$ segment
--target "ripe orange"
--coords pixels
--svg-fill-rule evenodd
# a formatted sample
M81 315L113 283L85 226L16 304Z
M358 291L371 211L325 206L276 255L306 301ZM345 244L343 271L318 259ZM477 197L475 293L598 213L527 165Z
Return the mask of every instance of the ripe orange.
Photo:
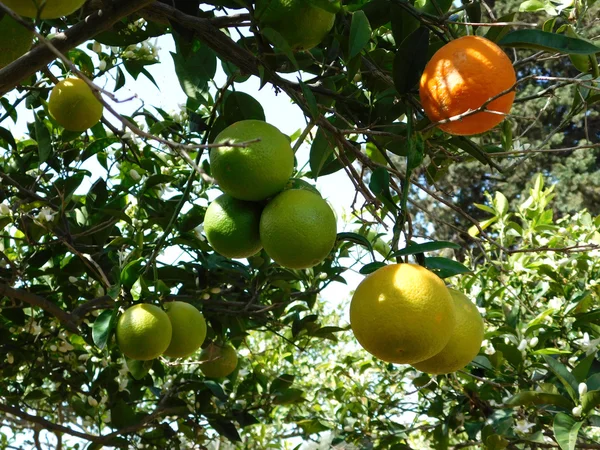
M68 15L76 11L84 4L86 0L47 0L43 1L39 0L1 0L4 4L18 14L25 17L36 18L39 11L41 19L52 19Z
M291 189L283 192L274 198L264 209L260 221L260 238L266 252L273 260L282 266L293 269L302 269L312 267L324 260L329 254L335 243L337 232L336 218L330 206L320 195L306 189Z
M500 47L486 38L475 36L465 36L450 42L437 51L427 64L421 78L419 92L422 106L430 120L435 123L481 107L491 98L514 86L516 79L515 71L510 60ZM514 90L490 102L486 107L489 112L479 112L451 122L440 124L439 128L451 134L460 135L472 135L486 132L499 124L510 111L515 97Z
M62 126L66 129L72 131L80 132L84 131L98 123L102 117L103 111L103 105L95 96L89 86L82 80L78 78L68 78L58 83L53 89L51 93L48 105L51 116Z
M224 129L215 139L214 143L233 143L238 144L250 142L246 147L235 147L225 146L212 148L210 152L210 163L212 174L224 192L237 199L251 201L261 201L278 193L283 190L292 174L294 165L294 154L287 137L274 126L259 120L244 120L235 123Z
M391 264L379 269L371 274L360 283L353 296L350 307L350 321L353 333L362 347L370 353L383 361L404 364L414 364L432 357L441 351L449 341L456 324L455 308L451 295L444 283L437 275L423 267L411 264Z
M456 325L448 343L440 352L433 357L419 363L413 364L416 369L431 374L442 374L454 372L463 368L474 359L480 350L484 335L484 325L483 320L476 306L462 293L453 289L449 289L455 304L456 318Z

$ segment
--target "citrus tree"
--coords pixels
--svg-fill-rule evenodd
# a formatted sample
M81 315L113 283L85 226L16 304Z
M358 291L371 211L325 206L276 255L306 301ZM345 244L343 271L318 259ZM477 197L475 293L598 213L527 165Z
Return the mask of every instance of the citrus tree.
M534 162L550 154L589 161L600 146L597 105L600 98L597 39L600 4L594 0L502 2L430 0L216 0L207 2L176 0L0 0L0 261L0 440L2 448L331 448L598 448L600 384L597 271L600 221L584 210L568 215L552 201L555 193L577 183L568 170ZM188 99L182 112L165 111L145 92L135 93L142 106L124 114L127 84L141 77L153 83L162 66L155 42L173 41L171 83L178 83ZM269 123L259 98L237 90L250 78L290 100L306 119L290 137ZM528 187L505 194L478 182L477 203L467 193L471 169L492 178L531 172L538 165L543 175L518 181ZM356 200L338 218L314 184L337 176L350 178ZM348 282L351 298L332 298L331 288Z

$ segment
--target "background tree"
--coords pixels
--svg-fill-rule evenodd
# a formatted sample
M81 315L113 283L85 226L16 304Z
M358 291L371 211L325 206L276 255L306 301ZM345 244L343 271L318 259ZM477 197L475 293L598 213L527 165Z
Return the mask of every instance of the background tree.
M598 300L596 263L600 234L596 212L598 128L598 47L583 39L597 39L599 4L595 1L468 2L380 0L309 3L337 13L332 31L310 52L293 52L284 37L256 21L253 2L215 0L211 2L94 0L67 17L24 22L1 2L0 12L35 30L36 46L28 53L0 70L0 171L1 257L0 304L0 443L5 448L284 448L339 445L351 448L598 448ZM316 179L343 170L357 190L351 216L362 233L341 232L329 257L310 270L288 270L277 265L263 252L244 260L229 260L214 252L202 234L203 215L215 189L207 156L211 142L225 127L240 120L266 118L260 102L235 88L251 76L293 101L306 117L306 126L291 138L294 149L310 143L308 161L297 161L295 176ZM413 258L471 296L486 318L486 342L473 364L453 375L431 377L406 366L384 364L359 348L347 324L347 301L325 302L319 293L357 271L364 275L387 264ZM468 138L444 134L423 116L416 84L428 58L447 41L467 33L484 35L505 47L518 70L517 103L505 123L485 135ZM241 356L237 370L223 381L204 378L196 357L179 360L161 358L148 362L125 360L114 340L114 325L119 312L138 302L159 304L172 300L186 301L201 309L208 322L208 341L232 342ZM127 117L117 112L126 73L154 81L148 66L159 63L148 39L168 35L175 41L173 83L177 79L188 98L183 115L170 114L144 99L144 106ZM104 103L104 119L85 133L66 131L48 114L48 96L54 85L69 74L85 79ZM450 238L424 247L415 242L435 236ZM214 81L219 64L228 77L222 85ZM26 122L28 134L22 140L14 130ZM174 248L187 257L175 263L170 255ZM82 166L95 158L95 174ZM446 257L454 249L463 263Z

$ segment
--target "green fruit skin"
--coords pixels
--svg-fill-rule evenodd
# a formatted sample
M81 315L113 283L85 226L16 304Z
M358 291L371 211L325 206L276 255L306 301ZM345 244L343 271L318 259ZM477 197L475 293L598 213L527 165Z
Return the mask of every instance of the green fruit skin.
M203 315L198 309L188 303L176 301L167 303L165 305L166 312L172 324L172 338L169 346L163 355L174 358L184 358L194 353L200 348L206 337L207 331L207 326Z
M148 304L139 304L131 307L124 312L120 317L117 323L116 332L116 337L119 348L124 355L131 359L140 360L151 360L157 358L169 347L172 334L172 327L168 316L163 310L156 306Z
M228 345L222 347L215 344L211 344L200 353L200 361L205 361L199 366L204 375L209 378L223 378L233 373L237 366L238 362L238 357L236 351L232 346Z
M68 15L76 11L84 4L86 0L46 0L40 15L40 19L53 19ZM25 17L36 18L38 14L38 7L42 4L42 0L2 0L3 3L9 8L18 14Z
M321 43L333 26L335 21L335 14L312 5L304 0L258 0L256 6L256 17L263 28L271 28L280 33L293 50L309 50Z
M287 137L275 127L263 121L257 120L244 120L233 124L222 131L215 139L215 143L242 143L260 139L260 141L252 143L245 147L232 147L224 146L211 149L210 154L211 173L223 191L235 198L248 201L261 201L282 191L292 174L294 166L294 154Z
M204 220L204 229L208 242L216 252L228 258L247 258L259 252L262 248L259 232L259 227L262 208L260 204L236 199L224 193L212 202L207 209Z
M1 69L28 52L31 47L33 40L33 32L17 22L11 16L5 15L0 21L0 69Z
M260 236L265 250L270 257L281 266L293 269L304 269L312 267L323 261L329 254L335 243L337 235L337 229L336 218L329 204L318 195L307 190L295 189L284 191L267 204L261 217L260 226ZM295 207L286 207L286 203Z
M291 178L285 186L284 190L297 189L303 189L314 193L320 196L321 195L317 188L308 182L302 179L298 178Z

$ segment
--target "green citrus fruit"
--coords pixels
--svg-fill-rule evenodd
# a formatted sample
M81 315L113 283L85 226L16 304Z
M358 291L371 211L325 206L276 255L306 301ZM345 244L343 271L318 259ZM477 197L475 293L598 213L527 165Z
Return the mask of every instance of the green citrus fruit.
M439 353L449 341L455 327L456 321L454 302L443 281L435 274L423 267L411 264L392 264L381 268L366 277L357 288L351 301L350 312L351 327L356 338L363 348L381 360L394 363L411 364L425 360Z
M229 345L222 346L212 343L201 351L199 360L203 362L199 367L206 377L213 378L222 378L228 376L236 369L238 361L238 357L234 348Z
M223 191L236 199L251 201L260 201L272 196L283 190L293 171L294 161L294 154L287 137L275 127L263 121L257 120L244 120L235 123L222 131L215 139L215 143L243 143L258 140L249 144L245 147L236 147L224 146L211 149L210 154L210 161L212 174Z
M0 21L0 69L6 66L27 52L31 47L33 40L33 32L17 22L9 15L5 15Z
M236 199L224 193L212 202L207 209L204 220L204 231L208 241L215 251L228 258L247 258L259 252L262 248L259 233L259 227L262 208L259 204Z
M337 234L336 218L329 204L317 194L307 190L295 189L284 191L269 202L263 211L260 222L260 237L267 254L276 262L284 267L295 269L310 268L321 262L328 256L334 245Z
M103 110L103 106L86 83L78 78L67 78L56 85L52 90L49 101L49 111L52 117L62 126L67 130L79 132L87 130L99 122L102 117Z
M453 289L449 289L455 305L456 317L456 325L448 343L441 351L434 356L426 360L420 362L412 365L419 370L431 374L444 374L454 372L463 368L474 359L480 350L484 335L484 322L476 306L462 293Z
M308 50L318 45L330 31L335 21L335 14L319 7L306 0L258 0L256 4L256 17L263 28L272 28L282 36L293 50Z
M315 186L308 182L302 179L296 178L291 178L285 186L283 190L297 189L301 189L309 191L317 194L321 196L320 192L318 190Z
M126 310L119 318L116 329L117 344L124 355L131 359L138 360L151 360L162 354L169 346L172 335L172 326L168 316L162 309L156 306L148 304L137 304Z
M3 4L18 14L25 17L36 18L39 11L41 19L52 19L68 15L76 11L84 4L86 0L2 0Z
M207 331L207 327L204 317L200 311L188 303L177 301L165 303L165 309L172 326L172 336L169 347L163 354L168 357L179 358L187 357L197 351L201 346L205 339Z

